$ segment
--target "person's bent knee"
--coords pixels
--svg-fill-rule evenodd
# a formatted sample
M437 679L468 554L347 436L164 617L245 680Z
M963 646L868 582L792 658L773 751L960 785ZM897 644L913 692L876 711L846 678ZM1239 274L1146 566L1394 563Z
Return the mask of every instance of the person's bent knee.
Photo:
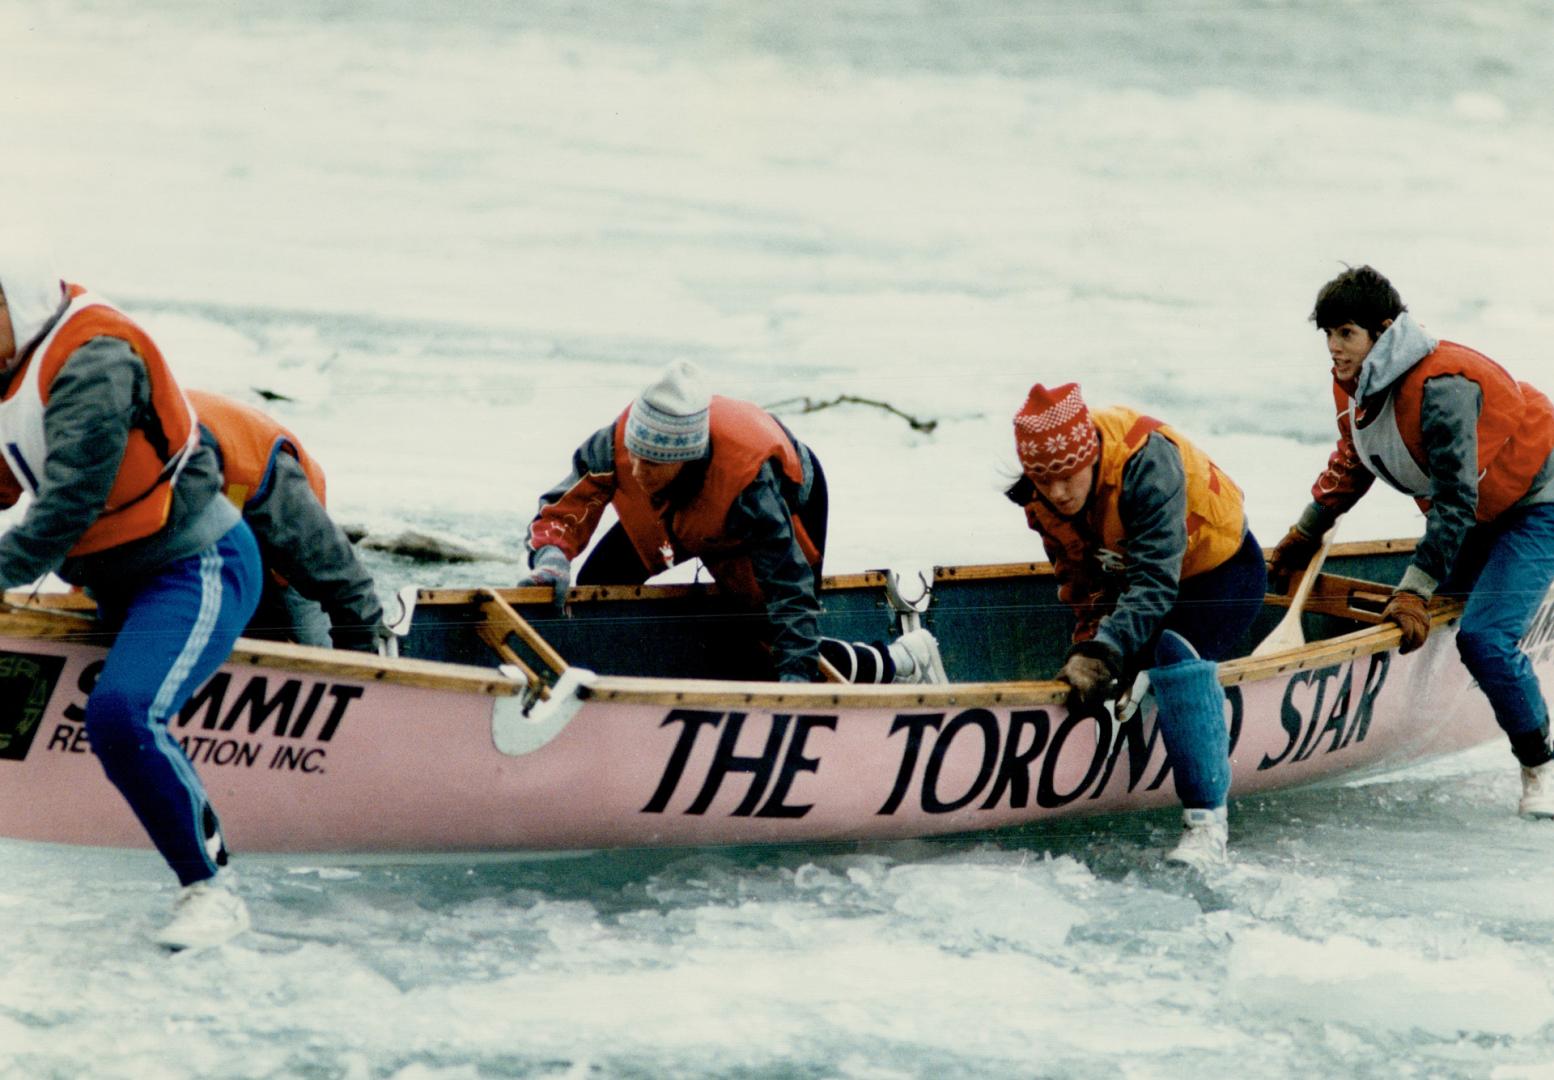
M1517 650L1518 636L1511 632L1497 628L1464 626L1459 628L1456 643L1459 654L1465 666L1474 673L1497 664L1511 661Z
M150 738L150 701L139 695L116 688L100 686L89 696L84 712L84 722L90 746L100 754L111 754L117 751L134 748Z

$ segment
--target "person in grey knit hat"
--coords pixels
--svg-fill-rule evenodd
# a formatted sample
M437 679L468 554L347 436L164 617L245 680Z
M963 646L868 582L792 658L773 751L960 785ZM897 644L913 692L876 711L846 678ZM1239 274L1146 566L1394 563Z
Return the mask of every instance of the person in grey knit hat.
M626 450L641 461L659 465L672 465L704 458L708 449L711 398L705 387L700 371L689 361L681 359L670 363L657 380L645 389L629 408L623 436Z
M699 558L723 590L764 614L773 674L781 681L809 682L817 679L822 654L851 681L943 681L943 670L931 634L918 630L887 647L853 644L820 637L818 593L828 518L828 488L817 456L776 418L755 404L708 393L700 368L682 358L674 361L611 423L594 432L574 453L571 473L543 495L526 534L530 571L519 584L549 586L562 606L572 581L571 564L588 546L606 506L613 506L619 518L587 556L577 575L577 584L637 584L688 559Z

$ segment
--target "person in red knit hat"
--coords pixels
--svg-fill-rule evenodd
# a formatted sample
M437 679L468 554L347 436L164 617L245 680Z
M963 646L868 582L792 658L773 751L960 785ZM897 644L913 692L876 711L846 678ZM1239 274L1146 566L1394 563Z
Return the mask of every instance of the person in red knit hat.
M1226 799L1229 787L1228 738L1216 662L1240 652L1266 591L1263 551L1246 524L1241 490L1195 445L1163 422L1118 405L1090 412L1076 382L1052 388L1035 384L1013 422L1022 476L1005 494L1024 509L1029 527L1039 533L1058 580L1059 598L1075 611L1073 643L1057 678L1070 684L1070 709L1098 710L1118 693L1125 676L1149 667L1159 709L1158 722L1184 809L1184 833L1168 859L1203 869L1226 860Z

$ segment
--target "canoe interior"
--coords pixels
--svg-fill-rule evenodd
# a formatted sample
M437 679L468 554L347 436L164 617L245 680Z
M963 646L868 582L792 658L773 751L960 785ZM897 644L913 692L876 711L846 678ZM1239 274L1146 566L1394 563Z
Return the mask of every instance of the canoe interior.
M539 589L509 589L500 593L567 662L602 674L674 678L750 678L752 632L762 617L731 610L712 588L697 586L575 589L566 616L558 616ZM996 566L941 568L935 572L931 597L919 618L937 636L946 669L953 682L1046 679L1060 667L1070 639L1072 616L1056 598L1056 581L1045 564L1009 564ZM491 617L473 590L421 590L411 634L402 645L402 656L489 666L500 661L480 633ZM899 617L888 601L885 574L873 572L827 579L819 628L824 635L848 640L885 641L900 633ZM1412 540L1339 545L1329 556L1323 574L1375 583L1381 595L1402 576L1413 547ZM1339 604L1323 604L1314 599L1302 619L1307 641L1321 640L1362 628L1372 622ZM1271 596L1249 638L1248 648L1277 625L1286 608ZM506 641L534 670L549 674L539 657L514 633ZM923 586L913 579L901 583L901 592L914 599Z

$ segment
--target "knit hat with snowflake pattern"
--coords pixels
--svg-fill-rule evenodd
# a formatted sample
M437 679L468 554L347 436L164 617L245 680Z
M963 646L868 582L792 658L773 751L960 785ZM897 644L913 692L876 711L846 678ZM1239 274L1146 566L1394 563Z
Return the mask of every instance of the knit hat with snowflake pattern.
M1094 461L1099 453L1098 437L1077 383L1071 383L1049 390L1039 383L1033 386L1024 405L1013 419L1017 452L1024 472L1034 481L1058 480L1073 475Z
M710 396L705 388L699 368L688 360L678 359L671 362L656 381L633 402L627 418L624 435L625 448L637 457L656 462L665 463L695 460L705 455L709 445L709 416Z

